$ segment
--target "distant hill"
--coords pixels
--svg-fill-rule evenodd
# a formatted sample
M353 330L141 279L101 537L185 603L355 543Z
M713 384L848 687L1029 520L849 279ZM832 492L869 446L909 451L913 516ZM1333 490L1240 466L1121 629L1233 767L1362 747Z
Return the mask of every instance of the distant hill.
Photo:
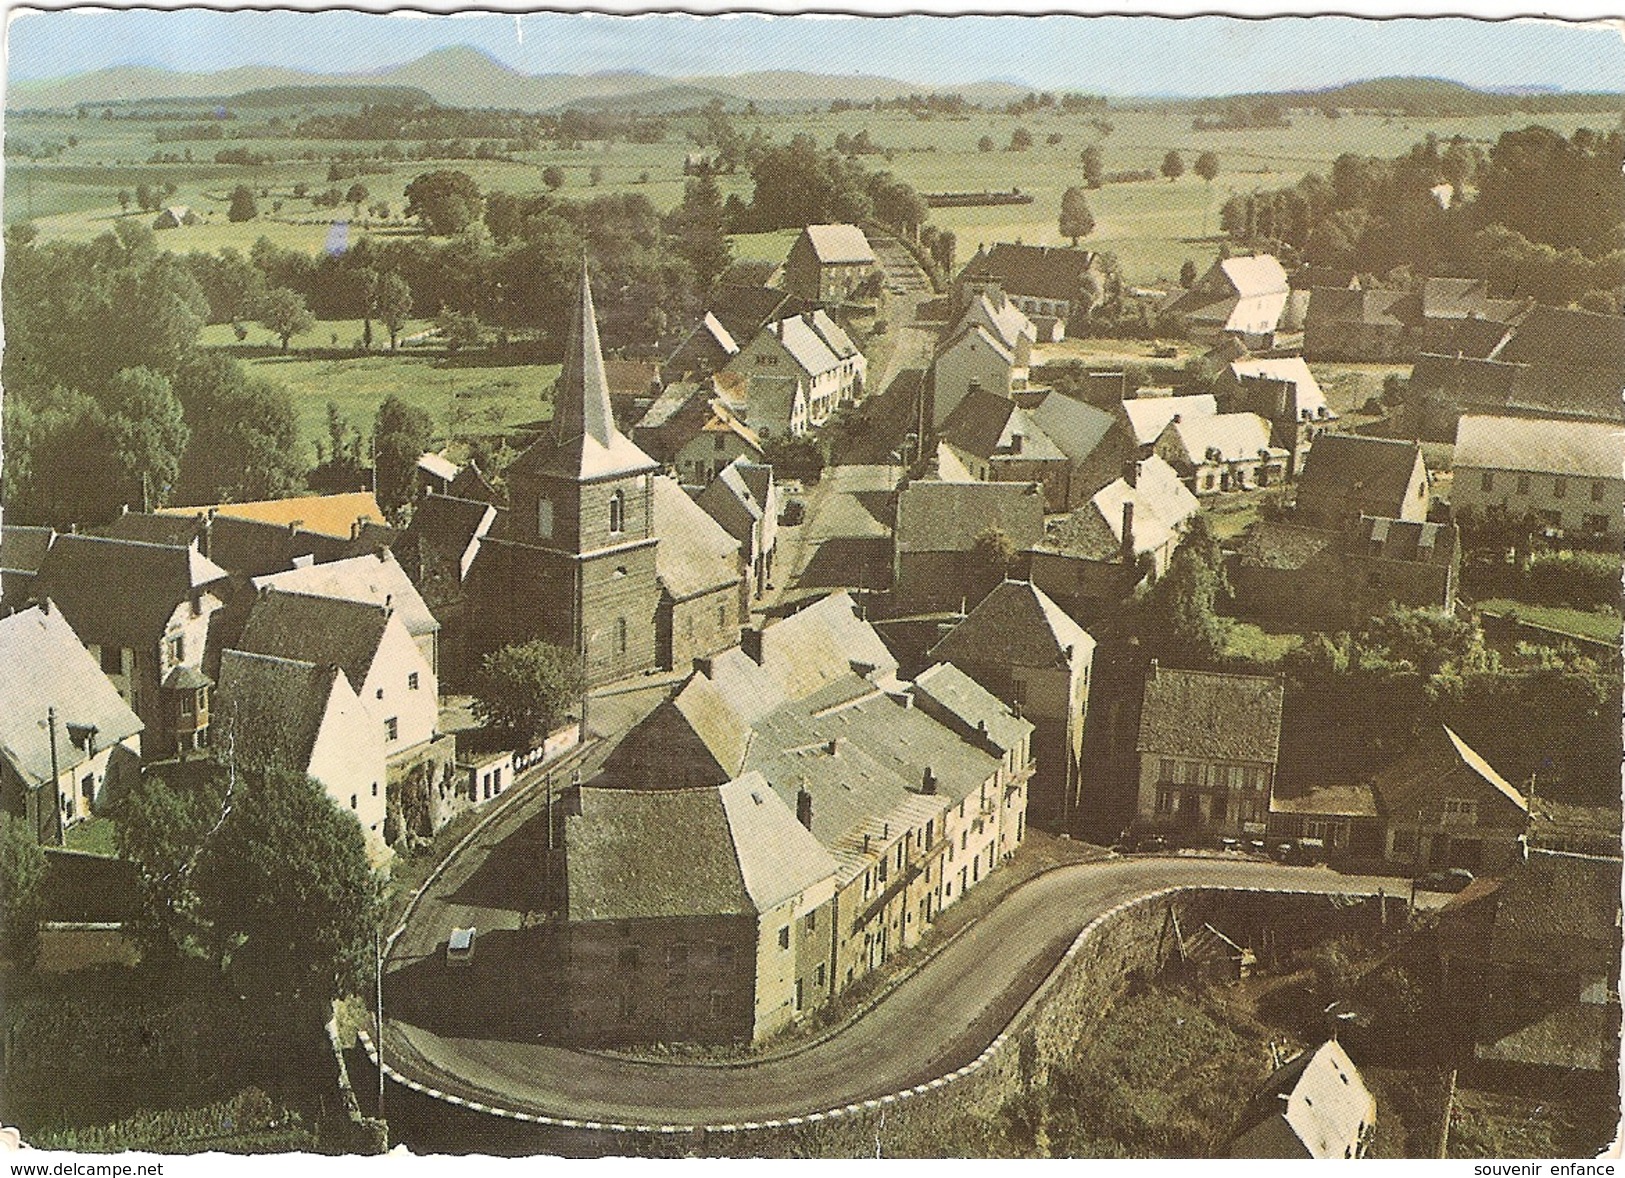
M151 67L119 66L61 79L12 83L7 92L7 108L64 108L84 104L162 100L191 100L319 87L326 103L353 89L403 88L425 94L439 105L546 112L568 108L676 110L720 98L729 103L755 102L763 110L809 109L840 98L856 101L889 100L929 91L961 93L970 102L997 107L1021 98L1033 88L1002 79L957 83L945 80L923 85L875 75L832 75L795 71L761 71L732 75L671 77L628 71L581 75L523 73L471 46L442 49L396 67L363 74L318 74L276 67L243 67L212 73L182 73ZM1325 89L1177 99L1174 104L1208 109L1237 102L1273 102L1279 105L1391 110L1410 115L1442 116L1571 110L1613 111L1625 107L1621 94L1577 94L1511 86L1489 91L1438 78L1395 77L1365 80Z
M85 104L163 100L195 100L294 87L347 88L404 88L422 92L441 105L545 112L574 107L634 109L643 98L649 110L671 110L703 104L717 97L732 103L754 102L764 109L803 109L843 98L864 101L895 98L935 89L962 92L970 101L1003 104L1025 95L1027 88L995 82L929 86L869 75L830 75L785 71L674 78L629 71L583 75L521 73L475 48L464 46L439 50L399 66L365 74L317 74L272 67L244 67L212 73L181 73L150 67L114 67L61 79L12 83L7 92L7 108L65 108Z

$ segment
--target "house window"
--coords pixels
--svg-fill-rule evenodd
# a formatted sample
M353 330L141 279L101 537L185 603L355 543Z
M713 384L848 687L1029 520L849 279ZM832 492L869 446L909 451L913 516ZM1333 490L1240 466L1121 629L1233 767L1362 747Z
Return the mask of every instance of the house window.
M104 674L115 675L122 674L123 669L122 654L122 648L114 646L104 646L101 650L101 667Z
M352 794L350 799L350 803L352 810L358 810L358 795Z
M1494 479L1493 472L1485 471L1481 473L1481 491L1487 493L1494 491Z
M1156 794L1155 813L1159 815L1166 815L1173 813L1175 794L1173 790L1165 789L1159 789Z
M1583 527L1585 531L1595 534L1607 533L1608 527L1608 518L1601 514L1586 514L1583 519Z
M790 946L790 930L789 926L784 926L779 930L778 939L779 946L781 950L788 950Z
M1477 801L1473 800L1446 798L1443 803L1444 820L1448 823L1458 823L1471 824L1476 823L1477 815Z
M720 1017L723 1012L723 992L713 990L708 995L708 1016L714 1019Z
M816 966L814 974L814 984L819 987L823 987L825 983L826 972L824 963L821 963Z
M817 926L817 915L816 910L808 913L804 919L804 928L809 933L815 931Z
M798 978L795 983L794 1002L794 1006L795 1010L799 1011L803 1008L804 996L804 992L803 980Z
M1522 495L1528 495L1530 491L1530 478L1528 474L1519 474L1517 477L1517 494Z
M386 741L392 742L398 739L398 718L394 717L386 718L384 723L385 729Z
M170 662L181 663L185 657L185 643L183 635L177 635L168 639L168 655Z
M409 690L414 691L419 689L419 672L411 672L408 676L407 685Z
M542 498L537 501L537 527L539 538L552 538L554 531L554 524L553 505L549 499Z
M1204 489L1211 492L1215 487L1215 475L1210 472L1204 477Z
M1565 497L1566 493L1566 478L1558 475L1554 480L1553 494L1554 498L1561 499Z
M624 655L628 647L627 624L625 618L617 618L615 625L615 645L616 653Z
M1592 481L1591 488L1591 500L1594 502L1602 502L1604 497L1605 488L1605 484L1602 480Z
M1159 768L1158 781L1163 782L1173 782L1176 778L1176 762L1172 759L1162 757L1159 761Z
M725 628L727 624L727 612L726 603L718 604L717 613L717 624L719 628Z
M371 796L376 797L378 796L378 784L376 781L371 784Z

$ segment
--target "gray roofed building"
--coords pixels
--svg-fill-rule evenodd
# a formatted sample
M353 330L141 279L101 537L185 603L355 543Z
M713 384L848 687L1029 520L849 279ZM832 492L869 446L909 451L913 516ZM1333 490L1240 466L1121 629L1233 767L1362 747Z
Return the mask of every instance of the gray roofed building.
M144 727L82 644L61 611L47 603L0 618L0 748L0 762L29 789L52 782L52 735L46 722L48 709L54 709L58 724L55 754L59 775L69 775L100 751L139 735Z
M253 578L250 583L255 590L272 589L292 593L362 602L392 609L414 637L431 636L441 628L405 570L388 549L382 549L374 554L317 564ZM488 505L479 504L488 511Z
M958 667L946 662L938 662L921 672L913 681L911 692L922 710L956 730L963 739L986 739L994 748L1006 753L1016 750L1033 734L1033 724L1011 712L1006 705Z
M154 544L84 535L62 535L51 545L41 563L32 591L37 600L50 597L60 608L82 641L99 646L111 645L139 649L156 644L177 607L227 580L227 571L188 546Z
M1459 420L1453 467L1479 470L1542 473L1615 480L1625 477L1625 433L1618 425L1602 422L1549 420L1515 417L1465 415Z
M1244 1112L1240 1128L1228 1149L1229 1156L1241 1158L1292 1158L1351 1159L1365 1156L1375 1133L1376 1101L1341 1045L1334 1038L1278 1067Z
M964 267L957 282L994 282L1008 295L1028 299L1072 303L1080 300L1084 278L1092 266L1095 256L1091 251L1059 246L1024 245L1019 243L998 242L986 249L980 249Z
M1302 468L1296 494L1296 513L1302 522L1335 529L1355 523L1361 515L1420 520L1426 518L1428 479L1420 445L1410 441L1350 434L1327 433L1316 439Z
M497 521L498 510L488 502L441 495L427 495L417 503L412 520L393 548L396 557L431 610L441 605L462 599L462 589L480 549L481 541Z
M1152 445L1175 416L1190 418L1216 415L1218 411L1216 399L1211 393L1175 396L1139 396L1121 403L1123 414L1130 424L1136 442L1143 446Z
M678 482L669 476L658 475L653 478L654 509L660 521L660 542L656 549L656 570L661 587L674 599L683 600L723 587L738 584L743 577L739 544L729 533L689 497Z
M964 667L989 666L1063 669L1080 657L1086 664L1092 657L1096 641L1044 593L1029 582L1006 580L971 610L969 614L929 651L927 658Z
M1043 498L1039 483L965 483L922 479L909 483L899 491L895 533L898 552L962 552L971 550L977 536L989 528L1004 531L1019 550L1037 542L1043 533Z
M48 550L56 537L54 529L47 527L0 525L0 601L8 605L30 599L33 580Z
M231 741L232 752L248 763L274 764L304 772L310 765L311 755L340 669L335 663L324 664L236 650L224 651L215 703L223 738Z
M1177 441L1178 450L1196 467L1207 462L1236 463L1256 459L1261 451L1270 448L1271 434L1269 423L1255 413L1234 413L1209 416L1173 419L1165 429L1164 438L1170 435Z
M1274 764L1279 748L1284 687L1282 678L1163 668L1154 661L1147 672L1137 749L1141 753L1204 761L1215 760Z
M242 651L323 665L337 664L357 691L366 681L391 618L391 610L379 604L272 589L259 592L237 647Z

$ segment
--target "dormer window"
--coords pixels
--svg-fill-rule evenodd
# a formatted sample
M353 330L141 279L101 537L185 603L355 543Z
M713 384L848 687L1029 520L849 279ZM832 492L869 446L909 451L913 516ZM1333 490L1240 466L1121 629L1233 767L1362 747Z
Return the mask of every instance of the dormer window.
M624 532L624 520L625 498L623 492L617 491L611 495L609 502L609 533L614 535Z
M553 505L549 499L542 498L537 501L537 530L540 538L552 538L554 529L553 512Z

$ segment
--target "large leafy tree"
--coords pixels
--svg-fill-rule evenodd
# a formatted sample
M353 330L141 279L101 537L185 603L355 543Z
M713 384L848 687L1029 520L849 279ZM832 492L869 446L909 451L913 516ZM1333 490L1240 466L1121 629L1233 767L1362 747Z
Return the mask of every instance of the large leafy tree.
M417 488L416 463L427 449L432 437L433 421L426 411L391 395L379 407L374 424L374 456L377 494L380 505L387 511L397 510L414 498Z
M339 809L315 780L276 767L243 771L227 818L206 838L194 875L199 914L207 924L207 944L242 993L322 1002L355 989L369 976L374 936L379 916L379 887L367 860L362 828L353 815Z
M586 685L580 660L568 649L539 640L499 648L484 658L474 686L474 712L484 723L497 727L527 745L550 730L579 705Z
M408 184L404 191L407 201L405 212L408 217L416 217L430 235L449 236L460 232L481 217L482 197L477 183L467 173L453 170L440 170L421 174Z
M1059 220L1060 234L1071 239L1071 243L1075 248L1079 238L1089 235L1095 229L1095 221L1083 189L1076 186L1070 186L1063 192Z
M126 497L121 501L148 507L162 506L173 492L190 432L169 378L146 368L125 369L116 374L106 402L111 409L110 428L112 447L110 457L113 469L119 473Z
M138 916L135 932L146 960L160 960L199 949L201 927L193 875L198 854L210 832L222 821L225 788L217 776L200 773L183 788L172 787L160 775L148 774L114 802L118 854L136 865Z
M315 320L303 296L290 288L281 287L270 290L261 300L258 310L259 322L264 328L277 336L284 352L288 350L292 336L309 331L314 327Z
M707 173L686 182L683 203L666 218L666 231L673 236L675 249L693 268L700 287L707 287L725 270L732 258L732 247L725 231L723 198L715 180Z
M47 867L44 854L25 821L10 814L0 814L0 947L11 962L25 968L32 966L38 949L38 928L42 910L42 890Z
M298 418L290 395L280 386L248 377L240 363L220 353L201 353L180 369L173 384L192 434L181 464L176 496L181 502L247 501L282 497L300 491L304 476L299 446Z
M376 312L389 334L391 350L397 348L400 331L404 328L413 308L412 289L401 275L393 271L388 271L379 275L374 294L374 305Z
M1163 576L1150 589L1141 604L1141 640L1145 649L1175 665L1201 668L1217 665L1223 658L1229 621L1219 614L1219 606L1230 594L1222 550L1205 516L1193 516L1186 535L1171 558Z

